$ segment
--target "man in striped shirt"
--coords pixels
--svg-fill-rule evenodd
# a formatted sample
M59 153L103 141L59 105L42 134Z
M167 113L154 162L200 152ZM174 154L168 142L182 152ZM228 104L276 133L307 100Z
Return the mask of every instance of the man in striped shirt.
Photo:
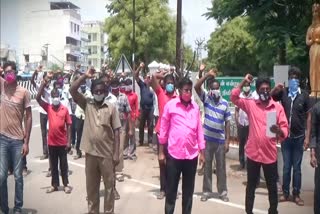
M198 80L195 86L195 90L203 103L204 107L205 118L203 128L204 126L204 137L206 141L205 156L205 160L206 162L204 170L203 187L203 194L201 197L201 201L207 201L212 192L212 166L213 156L216 160L216 164L217 186L220 199L226 202L230 201L227 196L226 167L225 154L229 149L230 126L231 114L229 108L228 102L221 97L220 92L220 83L215 79L217 71L211 70L208 73ZM200 86L207 80L209 88L208 92L205 92Z

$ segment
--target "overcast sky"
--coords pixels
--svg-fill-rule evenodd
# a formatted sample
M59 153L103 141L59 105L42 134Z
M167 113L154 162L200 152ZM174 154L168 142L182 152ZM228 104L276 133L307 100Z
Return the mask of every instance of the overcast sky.
M210 37L210 33L213 32L216 27L215 21L211 19L207 20L202 15L207 12L207 8L211 6L211 0L183 0L183 17L186 29L182 30L185 32L184 37L184 41L194 47L196 38L203 38L207 41ZM12 11L19 11L25 9L18 6L21 5L20 1L28 1L26 0L0 0L1 10L1 42L8 44L13 48L19 48L16 42L19 34L19 29L20 29L18 21L19 12L14 14L15 18L8 21L7 17L12 17ZM80 11L83 21L98 20L103 21L108 15L107 11L105 7L108 1L109 0L68 0L80 7ZM169 5L173 13L176 14L176 0L169 0ZM29 7L33 7L33 4L40 1L43 3L53 1L60 1L58 0L27 0L30 1ZM202 56L207 56L204 52Z
M211 7L211 0L184 0L183 3L183 18L186 24L185 34L184 36L185 42L193 46L194 48L195 44L194 41L198 38L203 38L208 41L211 32L213 32L216 27L216 23L213 19L208 20L201 15L207 12L207 7ZM82 20L103 20L108 15L105 6L108 0L72 0L75 4L79 6L81 9ZM172 10L175 15L176 13L176 0L169 0L169 5Z

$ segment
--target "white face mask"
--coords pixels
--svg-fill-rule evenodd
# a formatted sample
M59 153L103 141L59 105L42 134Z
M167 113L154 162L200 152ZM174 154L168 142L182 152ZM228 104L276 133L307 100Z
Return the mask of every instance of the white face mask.
M56 97L52 99L52 105L57 106L60 104L60 98L58 97Z
M132 85L128 85L127 87L126 85L126 90L127 92L132 91L132 87L133 89Z
M100 95L97 94L92 95L94 96L94 100L98 102L101 102L105 97L105 95L103 94L98 94Z
M209 93L212 98L219 98L220 96L220 91L218 88L217 90L211 89Z
M244 93L245 92L249 92L250 90L250 86L246 86L244 87L243 88Z

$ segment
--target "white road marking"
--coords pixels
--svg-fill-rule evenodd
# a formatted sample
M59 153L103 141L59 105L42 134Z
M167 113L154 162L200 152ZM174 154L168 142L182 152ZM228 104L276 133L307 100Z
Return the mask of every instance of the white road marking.
M40 127L40 124L35 124L37 125L33 125L32 128Z
M224 202L219 199L216 199L212 198L207 201L218 203L227 206L237 208L243 210L245 210L245 206L243 205L230 202ZM160 186L158 185L153 184L148 182L146 182L139 180L131 178L132 179L126 179L126 181L130 181L134 183L140 184L146 186L154 188L160 188ZM253 212L259 214L267 214L268 212L264 210L258 209L253 209ZM68 163L82 168L85 168L85 165L77 163L72 161L68 161ZM193 196L194 198L198 198L200 196L194 195Z

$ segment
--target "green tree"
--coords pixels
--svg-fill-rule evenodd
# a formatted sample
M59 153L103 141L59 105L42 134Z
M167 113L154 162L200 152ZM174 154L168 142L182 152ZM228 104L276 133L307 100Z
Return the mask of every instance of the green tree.
M248 31L248 17L237 17L229 21L228 21L220 26L216 31L212 33L210 38L207 44L208 52L208 57L206 61L210 67L216 67L221 72L225 75L243 75L247 73L247 72L256 73L259 71L259 61L256 56L255 51L255 46L256 42L255 38Z
M249 31L256 37L258 48L262 54L261 58L265 56L270 56L270 53L265 53L263 52L272 49L276 50L277 58L275 59L275 63L280 64L285 64L295 62L298 60L293 57L295 51L302 51L302 53L298 53L299 57L307 61L307 49L301 47L305 47L305 33L311 21L311 11L313 0L261 0L250 0L246 1L232 0L214 0L212 6L205 15L209 18L214 18L221 24L238 16L243 16L244 15L249 17ZM269 60L273 60L271 57Z
M175 63L175 18L170 15L170 10L168 6L168 2L164 0L161 1L157 0L136 0L136 45L135 43L136 51L136 59L143 60L146 64L153 60ZM111 17L106 18L105 23L105 31L108 36L108 44L111 56L115 62L120 58L121 54L125 54L128 59L131 59L132 49L132 0L111 0L107 7Z

